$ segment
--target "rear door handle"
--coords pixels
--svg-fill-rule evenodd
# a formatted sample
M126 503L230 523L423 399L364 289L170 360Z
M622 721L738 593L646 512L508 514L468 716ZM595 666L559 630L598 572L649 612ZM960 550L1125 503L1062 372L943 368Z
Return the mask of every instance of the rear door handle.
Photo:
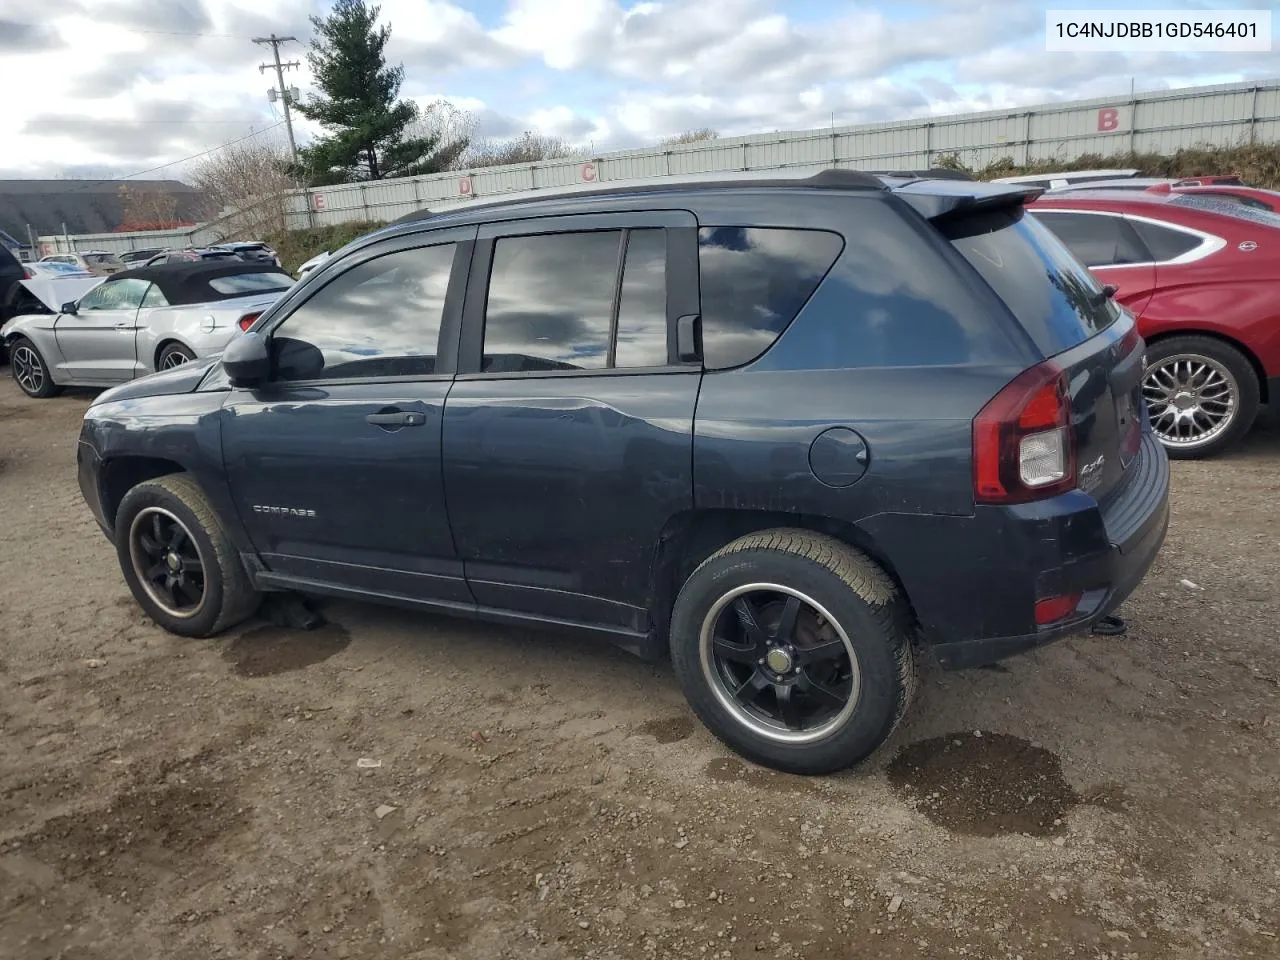
M389 427L420 426L425 424L426 418L424 414L415 412L389 412L370 414L365 417L367 423L378 426Z

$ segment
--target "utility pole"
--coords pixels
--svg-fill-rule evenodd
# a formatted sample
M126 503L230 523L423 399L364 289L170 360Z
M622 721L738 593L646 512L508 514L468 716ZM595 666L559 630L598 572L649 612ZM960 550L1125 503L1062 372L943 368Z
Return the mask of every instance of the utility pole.
M296 37L291 36L279 37L273 33L268 37L253 38L252 42L261 45L270 45L273 51L274 67L278 82L278 90L283 106L285 120L292 160L297 163L297 150L292 126L290 108L291 95L290 89L285 87L283 73L285 69L297 69L301 67L298 61L280 62L279 45L288 42L296 42ZM259 65L260 73L272 68L271 64L264 63Z

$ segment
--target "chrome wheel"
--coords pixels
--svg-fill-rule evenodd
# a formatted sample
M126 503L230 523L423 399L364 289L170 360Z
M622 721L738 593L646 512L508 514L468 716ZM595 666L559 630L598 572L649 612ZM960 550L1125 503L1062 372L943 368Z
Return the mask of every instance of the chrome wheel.
M160 359L159 370L166 370L171 369L189 362L193 359L180 349L174 349L166 352Z
M14 351L10 359L13 375L19 386L28 394L35 394L40 392L45 385L46 375L42 361L34 349L26 345L20 345Z
M720 598L704 618L698 639L701 668L717 701L734 719L760 736L782 743L808 743L824 738L845 724L855 711L861 688L861 676L853 646L843 628L817 601L799 591L778 584L756 583L736 588Z
M1238 414L1240 389L1236 379L1227 367L1212 358L1193 354L1177 354L1158 361L1147 368L1144 376L1143 389L1153 430L1165 445L1182 449L1192 449L1208 444L1230 427Z
M196 616L204 605L206 592L205 566L198 545L188 529L174 514L160 507L147 507L140 511L132 521L129 534L129 555L136 577L154 603L166 613L176 618L186 619Z

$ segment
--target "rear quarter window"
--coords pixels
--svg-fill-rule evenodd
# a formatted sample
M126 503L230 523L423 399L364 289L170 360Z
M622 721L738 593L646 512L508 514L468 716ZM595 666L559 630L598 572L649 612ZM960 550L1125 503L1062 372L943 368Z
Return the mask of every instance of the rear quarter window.
M1021 210L1003 211L966 219L947 232L953 245L1001 299L1045 356L1052 356L1080 344L1112 324L1120 316L1118 306L1104 294L1098 281L1044 225Z
M712 226L699 229L699 250L704 364L710 370L737 366L757 358L774 343L808 301L840 253L844 242L840 235L826 231L732 226Z
M209 286L218 293L226 295L243 295L284 290L292 286L294 282L288 274L272 272L261 272L225 276L213 278L208 281Z

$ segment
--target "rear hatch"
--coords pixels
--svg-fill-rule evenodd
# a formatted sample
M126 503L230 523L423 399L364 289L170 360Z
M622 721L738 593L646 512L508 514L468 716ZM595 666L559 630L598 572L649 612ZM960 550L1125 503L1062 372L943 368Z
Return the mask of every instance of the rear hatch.
M1075 439L1077 487L1102 502L1118 494L1139 451L1142 438L1141 417L1145 415L1141 388L1144 347L1132 316L1109 297L1095 277L1044 227L1022 208L1023 197L1010 196L1003 204L993 196L971 205L963 205L933 220L949 241L1001 299L1045 358L1052 360L1066 375Z

